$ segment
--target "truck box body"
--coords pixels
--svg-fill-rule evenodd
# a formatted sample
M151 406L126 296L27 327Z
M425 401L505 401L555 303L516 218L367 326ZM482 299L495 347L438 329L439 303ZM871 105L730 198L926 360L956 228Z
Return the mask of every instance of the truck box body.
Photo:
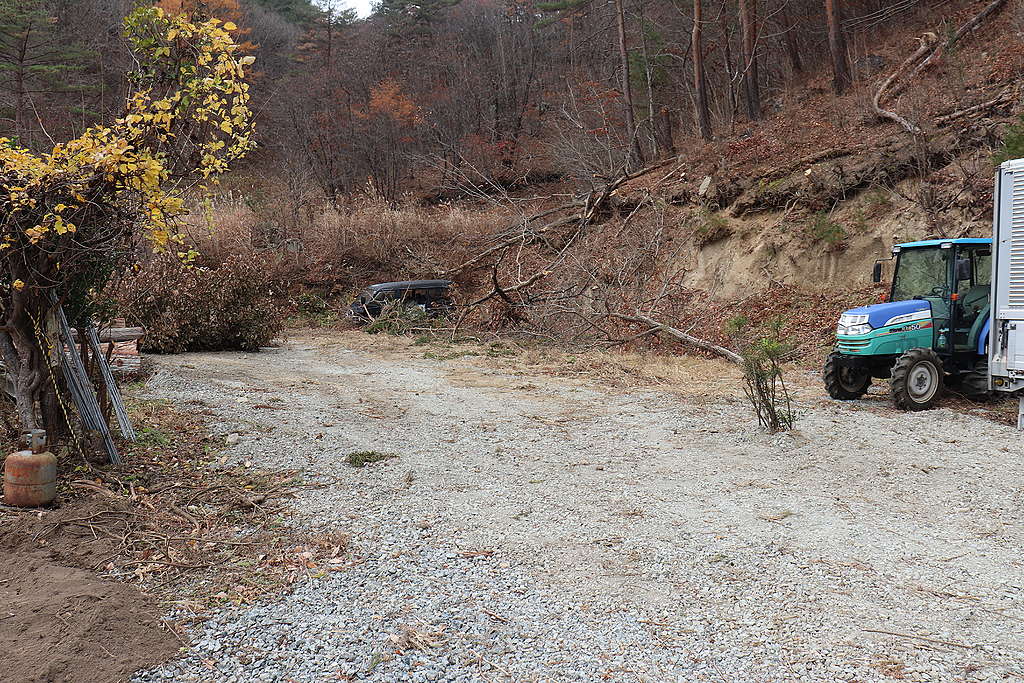
M997 391L1008 392L1024 389L1024 158L1005 162L997 170L995 181L993 227L993 268L989 341L990 388Z

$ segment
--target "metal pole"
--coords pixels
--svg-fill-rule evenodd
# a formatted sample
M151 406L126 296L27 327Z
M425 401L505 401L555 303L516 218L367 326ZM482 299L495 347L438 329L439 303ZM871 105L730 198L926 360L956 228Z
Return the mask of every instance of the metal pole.
M121 464L121 459L99 407L94 389L89 379L63 310L59 305L56 310L60 333L63 342L67 347L70 353L61 353L61 366L84 425L88 429L97 431L100 435L112 464Z
M106 389L117 418L122 436L133 443L136 439L136 435L126 410L118 387L105 356L101 353L99 338L95 327L90 321L85 328L91 350L97 360Z

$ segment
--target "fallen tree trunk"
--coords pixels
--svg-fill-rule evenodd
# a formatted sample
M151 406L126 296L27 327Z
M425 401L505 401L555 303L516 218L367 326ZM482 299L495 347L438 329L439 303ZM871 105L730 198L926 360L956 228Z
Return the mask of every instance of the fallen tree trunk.
M646 316L638 314L629 315L617 313L608 313L609 317L644 324L651 328L647 332L663 332L680 340L691 346L716 354L738 365L743 365L743 357L731 350L693 336L678 329Z
M1016 98L1015 88L1008 87L1003 90L995 97L979 104L964 108L942 116L937 117L934 121L940 126L958 119L1014 102Z
M952 47L961 39L973 31L988 17L1000 9L1006 4L1006 0L993 0L980 12L971 19L963 24L949 40L938 43L934 46L930 54L922 60L904 82L898 85L889 95L895 97L902 93L913 79L930 65L934 61L941 57L945 51Z
M916 134L922 132L919 127L892 111L883 109L881 105L891 85L898 80L901 75L922 57L932 50L937 37L934 33L926 33L919 39L920 43L918 49L903 62L882 84L875 93L872 99L872 108L876 115L882 118L887 118L894 121L909 132Z

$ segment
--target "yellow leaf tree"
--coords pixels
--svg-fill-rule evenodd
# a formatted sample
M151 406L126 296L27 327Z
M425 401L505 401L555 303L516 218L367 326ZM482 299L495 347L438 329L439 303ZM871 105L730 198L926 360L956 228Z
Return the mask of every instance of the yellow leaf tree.
M82 304L119 272L131 266L143 246L187 254L177 220L185 211L183 197L189 189L212 181L252 147L252 118L243 62L236 42L219 19L192 21L188 14L170 14L157 7L142 7L125 18L125 35L137 66L128 77L132 87L122 116L106 125L90 128L78 138L55 145L49 153L35 154L0 137L0 353L14 385L18 415L23 428L35 428L39 422L37 406L52 387L47 331L53 293L61 301Z

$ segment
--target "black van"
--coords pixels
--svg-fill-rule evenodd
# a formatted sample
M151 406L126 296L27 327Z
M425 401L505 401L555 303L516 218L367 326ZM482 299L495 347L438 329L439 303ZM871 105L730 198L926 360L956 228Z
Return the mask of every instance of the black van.
M380 283L368 286L350 306L350 315L357 320L369 321L379 316L386 305L396 302L411 308L417 308L429 314L445 314L451 309L451 294L452 280L418 280Z

